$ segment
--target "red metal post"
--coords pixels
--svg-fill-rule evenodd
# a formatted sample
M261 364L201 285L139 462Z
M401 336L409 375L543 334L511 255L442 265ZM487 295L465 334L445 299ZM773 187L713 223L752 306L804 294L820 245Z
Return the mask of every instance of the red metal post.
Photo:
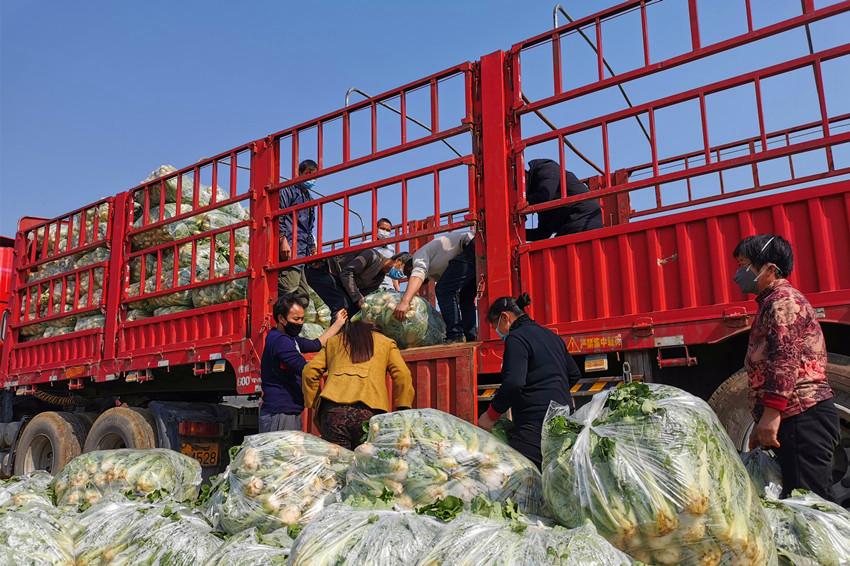
M277 272L266 272L265 267L278 259L271 256L271 251L277 248L278 235L275 222L270 220L277 207L272 205L271 200L278 193L270 193L268 189L277 183L278 157L277 153L279 146L270 137L254 143L252 147L251 172L251 216L253 220L250 231L251 252L249 256L249 318L250 322L249 335L255 350L261 352L266 330L271 322L272 302L277 294Z
M118 330L121 300L125 282L126 273L123 267L125 260L125 255L129 250L126 235L127 228L132 220L132 207L128 205L133 194L127 192L117 195L112 205L110 225L113 233L107 235L107 240L116 244L111 247L109 260L104 270L104 282L102 298L106 305L102 363L94 379L99 380L104 380L107 374L114 373L118 370L115 363L117 348ZM144 292L144 274L145 256L139 256L142 264L142 279L140 285L140 293ZM89 285L90 293L94 286L90 279ZM91 298L89 297L87 306L91 306Z

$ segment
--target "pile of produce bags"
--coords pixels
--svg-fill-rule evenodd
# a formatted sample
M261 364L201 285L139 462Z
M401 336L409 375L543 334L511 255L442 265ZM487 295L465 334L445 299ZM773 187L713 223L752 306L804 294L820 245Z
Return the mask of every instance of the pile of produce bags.
M840 566L850 563L850 513L839 505L825 500L813 493L796 489L788 498L781 500L764 500L764 507L773 532L773 538L779 553L780 564L791 566Z
M442 316L434 308L431 304L421 297L415 297L403 323L395 319L393 312L401 299L401 294L394 291L380 290L365 297L365 303L360 312L353 319L360 320L373 324L386 336L396 341L400 349L439 344L444 341L446 329Z
M632 383L599 394L572 416L566 407L551 407L545 421L542 442L545 496L559 523L574 529L589 520L606 539L638 560L660 566L668 564L694 565L711 564L775 564L776 558L769 527L756 490L721 423L705 402L672 386Z
M298 431L279 431L246 437L241 447L237 450L225 472L213 481L213 488L205 507L205 512L210 521L222 531L231 534L251 528L264 532L306 523L322 510L326 503L335 501L343 485L346 471L353 458L352 452L312 435Z
M198 495L201 482L201 466L195 459L168 449L118 449L88 452L70 461L55 478L52 484L56 505L76 507L94 504L108 494L119 494L129 498L145 499L150 501L167 500L182 502L194 501Z
M283 566L287 564L291 548L294 541L287 533L287 529L280 529L268 534L263 534L252 528L232 536L210 557L204 566Z
M354 463L348 473L344 496L378 497L389 492L402 507L413 508L453 495L468 503L480 494L494 501L513 500L525 514L548 515L542 495L541 475L533 463L516 451L481 429L452 415L433 409L415 409L377 415L370 419L367 441L356 448Z

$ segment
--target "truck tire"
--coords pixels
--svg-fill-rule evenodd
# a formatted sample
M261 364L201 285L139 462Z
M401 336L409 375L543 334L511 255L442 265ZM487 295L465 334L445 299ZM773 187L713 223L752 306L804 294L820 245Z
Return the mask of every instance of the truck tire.
M71 460L81 454L84 440L80 438L81 423L71 414L60 412L44 412L35 416L25 427L17 443L14 465L14 475L20 475L37 470L45 470L55 475Z
M836 499L845 506L850 505L850 357L834 354L829 354L826 372L834 392L834 399L841 423L841 441L836 453L834 475L836 482L834 489ZM719 386L708 400L709 404L716 413L726 429L738 450L746 450L750 432L754 424L749 408L748 397L748 380L746 371L742 369L735 373Z
M114 407L101 414L93 424L84 445L84 453L96 450L124 448L147 449L157 447L157 439L153 419L148 411L143 409L122 407Z
M5 433L6 423L0 423L0 449L7 449L9 446L7 442L6 443Z

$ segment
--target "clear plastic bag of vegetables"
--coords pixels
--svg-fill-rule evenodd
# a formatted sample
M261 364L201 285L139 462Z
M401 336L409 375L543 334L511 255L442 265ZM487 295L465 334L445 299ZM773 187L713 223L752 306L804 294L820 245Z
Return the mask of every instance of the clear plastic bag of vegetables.
M312 435L298 431L278 431L248 436L235 452L227 469L214 482L209 498L205 504L205 514L216 527L230 534L254 527L261 532L268 532L285 527L306 524L323 509L326 503L335 502L342 487L346 471L354 456L350 451Z
M541 476L535 465L521 454L485 431L452 415L433 409L413 409L377 415L370 419L367 441L355 449L355 461L348 473L344 496L380 497L389 492L403 508L411 508L431 503L437 499L454 496L468 503L481 494L494 502L511 498L523 513L545 516L549 514L543 499Z
M473 513L464 513L446 525L439 537L419 558L415 565L421 566L626 566L634 563L632 559L614 547L596 532L591 523L569 530L563 528L483 517Z
M429 517L420 515L410 511L403 512L390 510L357 509L341 503L327 508L319 515L301 532L292 550L289 566L342 566L346 565L403 566L416 563L417 558L431 546L443 527L441 523Z
M245 299L247 296L247 285L248 281L245 277L220 283L209 285L192 290L192 302L195 307L200 307Z
M100 314L84 317L79 317L74 328L74 332L77 332L85 330L102 329L105 322L105 316Z
M760 496L767 497L773 499L778 499L782 493L782 475L781 468L779 464L772 455L772 452L766 451L760 448L755 449L741 454L742 461L751 479L755 485Z
M763 502L767 516L773 531L773 537L779 553L781 564L791 566L842 566L850 564L850 512L836 504L825 500L813 493L802 490L795 490L788 499L776 500L767 500Z
M201 465L194 459L169 449L116 449L89 452L72 459L54 479L52 486L56 504L60 506L81 507L94 504L107 494L117 493L132 499L140 499L184 502L193 500L197 497L201 481Z
M71 530L75 545L78 566L88 565L133 566L143 564L169 566L201 566L221 546L222 540L212 534L212 529L201 515L184 507L166 504L129 502L111 497L91 507L76 517Z
M326 328L318 324L313 323L305 322L303 326L302 330L299 336L307 339L314 340L318 338L325 332Z
M600 394L571 417L566 407L551 406L544 423L542 442L545 496L559 523L572 528L591 521L605 538L640 561L657 565L763 565L776 563L776 552L756 490L721 423L705 402L674 387L634 382Z
M8 479L0 481L0 509L18 509L27 507L31 505L38 504L49 507L53 505L50 493L50 487L53 477L45 471L35 471L22 476L14 476Z
M287 533L285 528L266 535L260 533L255 529L249 529L228 538L207 561L203 566L283 566L288 564L288 558L294 541Z
M354 319L372 323L384 334L395 341L400 348L406 348L439 344L444 341L446 328L442 317L427 301L420 297L414 297L404 322L396 320L393 313L401 298L400 294L394 291L379 290L366 297L364 306Z
M0 509L0 566L75 566L73 541L60 520L39 505L28 509L15 510L9 509Z

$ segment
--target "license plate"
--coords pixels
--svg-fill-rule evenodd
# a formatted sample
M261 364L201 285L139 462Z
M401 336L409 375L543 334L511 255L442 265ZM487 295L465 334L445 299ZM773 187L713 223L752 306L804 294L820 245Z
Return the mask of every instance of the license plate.
M180 452L197 460L203 466L218 466L220 459L220 445L217 443L182 443Z

